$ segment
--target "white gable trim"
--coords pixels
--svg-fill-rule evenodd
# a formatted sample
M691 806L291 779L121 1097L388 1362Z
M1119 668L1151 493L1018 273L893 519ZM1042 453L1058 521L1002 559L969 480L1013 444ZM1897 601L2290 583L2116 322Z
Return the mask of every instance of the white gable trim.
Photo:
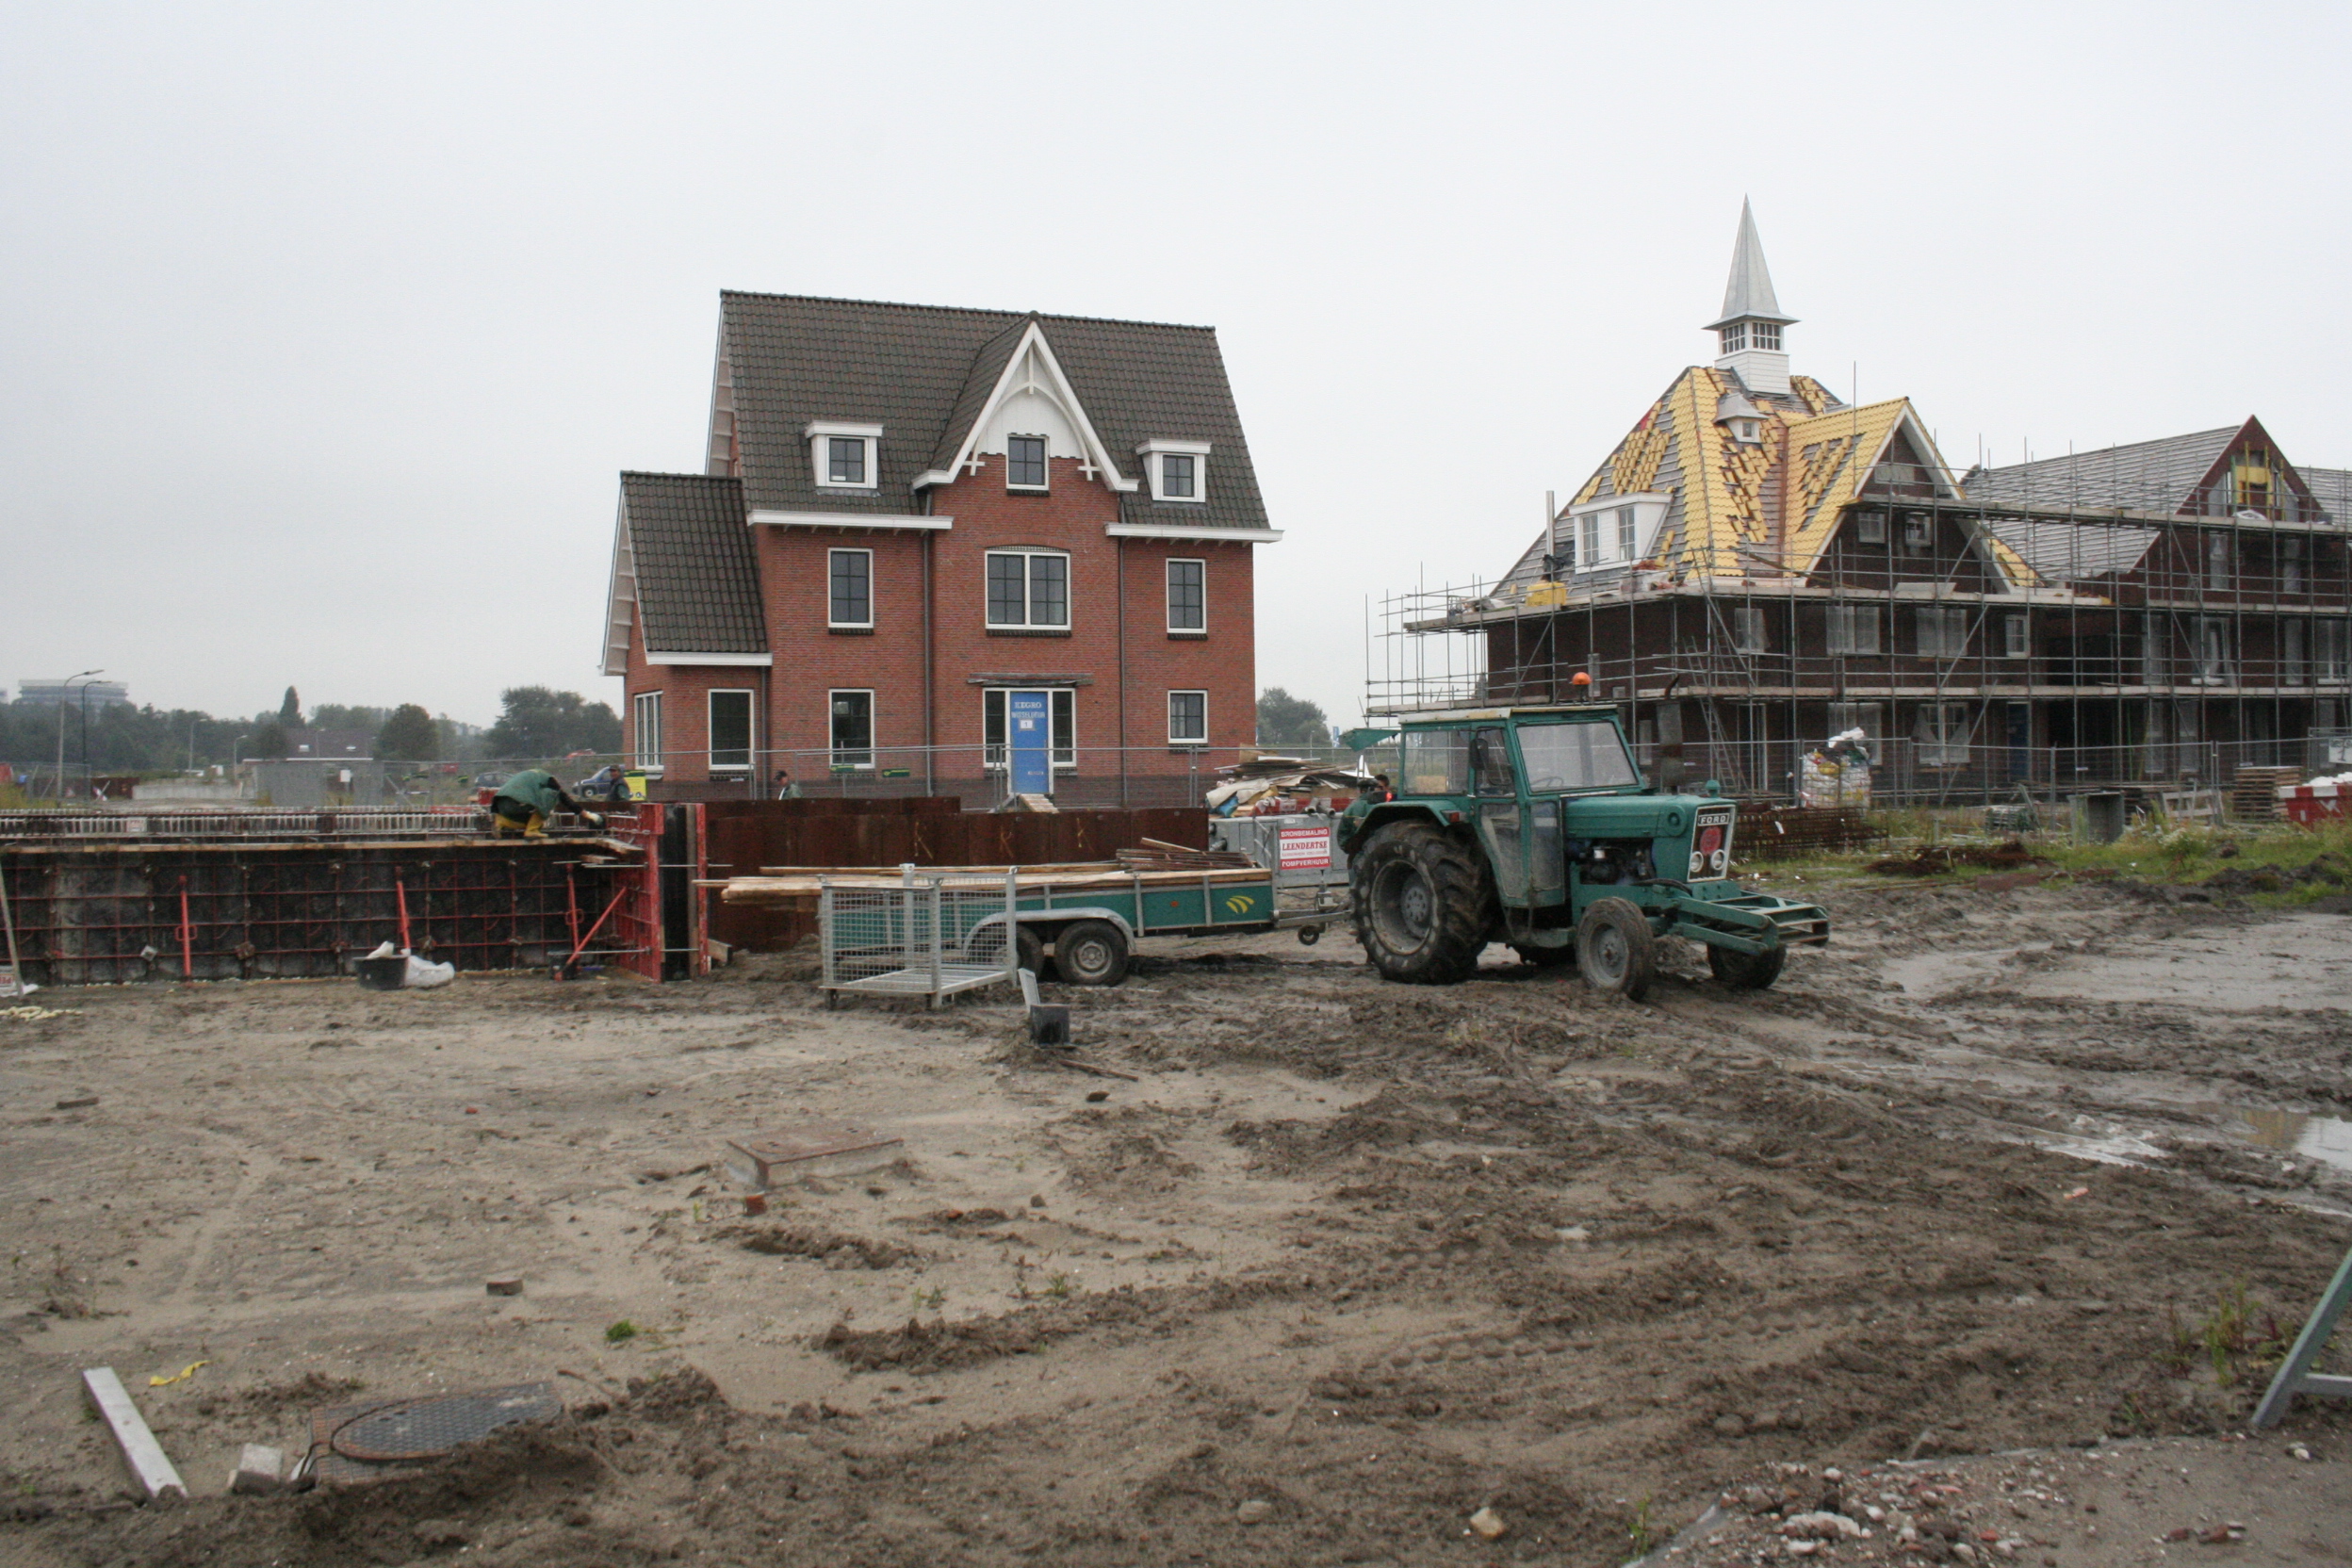
M608 600L608 628L601 672L608 677L626 676L630 631L636 613L637 591L631 542L624 490L616 514L614 552Z
M1053 401L1079 433L1088 464L1099 470L1103 482L1116 492L1132 493L1139 487L1138 481L1124 476L1091 423L1037 322L1031 321L1010 355L994 388L972 420L953 461L943 469L931 469L915 477L913 489L949 483L973 464L974 448L1001 404L1017 392L1035 391ZM1043 383L1024 371L1034 356L1047 373Z
M1915 449L1925 455L1939 498L1956 499L1961 498L1961 492L1936 445L1918 422L1915 410L1906 407L1902 416L1890 426L1866 465L1859 470L1862 483L1867 483L1899 432L1908 435Z

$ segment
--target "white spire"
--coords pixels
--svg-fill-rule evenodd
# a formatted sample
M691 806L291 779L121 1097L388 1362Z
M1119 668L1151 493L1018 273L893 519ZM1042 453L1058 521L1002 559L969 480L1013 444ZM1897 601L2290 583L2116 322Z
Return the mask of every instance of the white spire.
M1753 319L1786 325L1798 319L1781 313L1748 201L1743 198L1742 210L1720 318L1708 324L1708 330L1718 330L1736 320Z
M1783 328L1796 320L1780 310L1748 201L1744 200L1721 315L1708 328L1719 333L1722 353L1716 368L1733 372L1749 391L1789 396L1788 359L1783 349Z

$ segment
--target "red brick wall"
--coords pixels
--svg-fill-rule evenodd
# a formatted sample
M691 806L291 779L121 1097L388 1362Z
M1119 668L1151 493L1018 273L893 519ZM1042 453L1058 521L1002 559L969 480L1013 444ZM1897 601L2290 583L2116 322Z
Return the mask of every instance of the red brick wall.
M644 691L663 692L662 748L667 755L662 777L673 782L703 782L712 777L708 766L708 693L715 689L748 689L754 693L754 745L765 747L761 704L772 671L764 667L650 665L645 662L641 629L632 626L623 699L624 760L633 764L637 743L634 698Z
M939 761L941 776L975 774L983 737L982 689L968 678L984 674L1091 675L1074 693L1081 773L1099 777L1119 774L1117 756L1088 749L1127 745L1129 774L1184 774L1187 757L1167 746L1167 694L1171 690L1206 690L1211 748L1247 745L1255 730L1253 547L1207 541L1109 538L1104 529L1119 518L1119 496L1080 474L1078 459L1054 458L1049 494L1007 493L999 458L985 458L983 470L933 492L933 510L956 520L946 531L759 528L755 543L773 663L772 670L645 665L640 637L632 631L626 698L662 689L670 780L706 779L707 691L742 685L762 690L757 743L761 748L817 751L830 744L828 692L839 687L874 690L877 747L924 744L923 550L932 549L934 743L973 749ZM986 551L1013 545L1059 549L1070 555L1070 629L1065 634L991 632L986 623ZM874 629L869 634L829 630L829 551L837 547L872 549ZM1207 635L1172 637L1167 629L1166 562L1174 557L1206 562ZM1124 730L1119 714L1119 620L1122 546L1128 662ZM883 765L923 768L917 757L882 758ZM633 706L623 710L633 747Z

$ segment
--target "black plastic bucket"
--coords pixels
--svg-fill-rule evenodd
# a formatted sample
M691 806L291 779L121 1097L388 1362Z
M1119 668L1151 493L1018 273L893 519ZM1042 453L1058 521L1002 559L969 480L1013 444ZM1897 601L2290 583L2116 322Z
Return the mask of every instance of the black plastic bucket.
M354 960L354 969L362 988L380 990L397 989L402 988L408 960L404 955L386 957L365 957Z

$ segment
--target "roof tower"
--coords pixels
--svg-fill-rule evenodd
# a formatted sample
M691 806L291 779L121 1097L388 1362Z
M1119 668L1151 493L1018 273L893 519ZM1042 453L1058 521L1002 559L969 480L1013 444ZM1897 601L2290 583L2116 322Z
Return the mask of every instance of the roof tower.
M1790 395L1788 358L1784 351L1783 329L1797 319L1783 313L1778 303L1748 201L1744 200L1721 315L1707 329L1718 332L1721 350L1716 368L1732 372L1748 391L1785 397Z

